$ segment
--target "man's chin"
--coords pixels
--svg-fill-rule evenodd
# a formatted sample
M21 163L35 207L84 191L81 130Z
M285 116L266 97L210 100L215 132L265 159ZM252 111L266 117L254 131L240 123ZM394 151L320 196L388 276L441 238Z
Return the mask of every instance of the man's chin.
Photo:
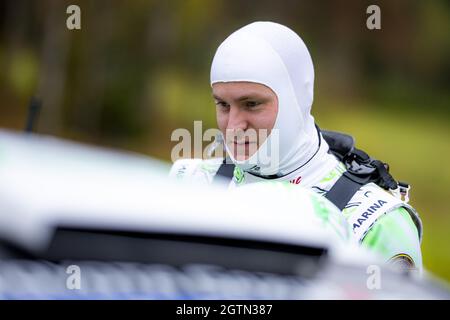
M256 149L254 145L246 146L244 147L246 148L239 147L235 144L231 144L230 146L229 144L230 152L232 149L234 159L238 161L245 161L249 159L257 152L257 147ZM240 151L239 153L239 149L241 149Z
M239 155L235 155L234 158L238 161L245 161L249 159L250 157L251 156Z
M235 152L234 156L234 160L235 159L238 161L246 161L252 157L256 152L255 152L251 154L245 153L247 154L236 154Z

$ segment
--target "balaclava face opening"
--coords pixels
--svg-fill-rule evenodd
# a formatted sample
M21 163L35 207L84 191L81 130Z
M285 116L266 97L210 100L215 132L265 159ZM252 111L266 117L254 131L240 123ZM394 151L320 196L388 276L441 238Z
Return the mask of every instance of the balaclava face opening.
M259 175L282 175L292 171L306 163L317 153L319 145L319 137L314 123L314 119L310 113L313 100L314 69L310 55L301 38L289 28L273 22L254 22L237 30L224 40L217 50L212 63L210 83L225 82L247 81L266 85L274 91L278 99L278 112L274 127L271 133L255 154L245 161L237 161L228 149L228 154L233 162L244 170ZM276 163L266 161L268 157L279 159ZM277 157L272 153L278 151ZM277 148L272 147L277 143Z

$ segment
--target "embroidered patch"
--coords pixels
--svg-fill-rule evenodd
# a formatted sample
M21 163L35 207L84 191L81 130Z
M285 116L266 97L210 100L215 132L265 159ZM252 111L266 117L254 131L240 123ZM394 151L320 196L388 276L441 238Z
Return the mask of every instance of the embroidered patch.
M237 166L235 166L233 174L234 178L236 183L239 184L243 183L245 176L243 170Z
M402 271L408 271L416 269L414 261L410 255L403 253L393 256L388 262L389 264L396 269Z

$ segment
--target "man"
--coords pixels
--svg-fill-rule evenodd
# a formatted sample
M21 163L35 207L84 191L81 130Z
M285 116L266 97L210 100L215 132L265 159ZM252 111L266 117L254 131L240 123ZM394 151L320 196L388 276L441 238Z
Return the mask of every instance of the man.
M211 84L216 106L217 120L227 155L233 165L224 164L220 158L205 160L196 159L176 161L170 175L185 179L203 180L210 183L216 175L227 176L226 171L232 169L230 187L265 181L286 181L309 188L328 198L340 209L352 228L357 241L366 247L382 255L385 260L409 269L422 269L422 260L420 246L422 231L420 219L416 211L398 196L398 186L381 162L374 161L348 143L348 137L322 132L315 124L311 111L313 99L314 68L308 49L297 34L285 26L270 22L256 22L243 27L232 34L219 46L213 60L211 70ZM372 176L360 174L369 168ZM332 150L347 149L340 155ZM372 173L377 173L377 179L373 179Z

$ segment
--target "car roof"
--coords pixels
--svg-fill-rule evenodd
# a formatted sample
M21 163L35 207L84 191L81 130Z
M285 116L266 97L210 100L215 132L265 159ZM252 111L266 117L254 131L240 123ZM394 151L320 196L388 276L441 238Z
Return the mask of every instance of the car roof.
M331 247L337 244L334 235L319 226L308 216L310 209L302 208L301 194L297 202L289 201L280 205L274 201L273 189L257 195L258 201L254 201L255 195L252 190L226 195L221 187L180 184L168 178L169 165L161 161L140 155L88 146L47 136L0 130L0 236L30 249L39 249L46 245L57 226L68 226L142 232L161 232L191 234L260 240L319 247Z

